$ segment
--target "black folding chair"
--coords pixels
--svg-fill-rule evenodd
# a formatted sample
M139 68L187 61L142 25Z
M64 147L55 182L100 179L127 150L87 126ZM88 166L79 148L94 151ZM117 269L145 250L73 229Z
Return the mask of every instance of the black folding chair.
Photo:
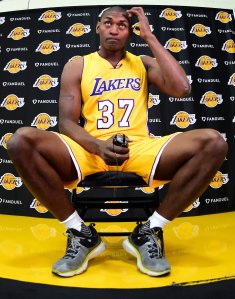
M77 188L72 191L72 201L81 218L86 222L136 222L138 223L146 220L154 211L159 204L159 200L158 189L151 189L151 192L148 192L149 187L143 179L143 178L133 173L129 173L116 171L108 171L104 172L101 172L87 176L85 179L78 184ZM122 236L127 235L131 232L99 232L100 235L117 236ZM127 212L121 213L117 216L111 216L112 213L103 213L100 211L113 211L116 209L120 209Z

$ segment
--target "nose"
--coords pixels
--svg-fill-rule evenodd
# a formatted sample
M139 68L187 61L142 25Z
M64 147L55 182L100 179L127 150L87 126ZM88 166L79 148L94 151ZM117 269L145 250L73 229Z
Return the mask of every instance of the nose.
M110 30L110 34L115 35L119 34L118 33L118 29L117 24L116 26L115 24L111 26Z

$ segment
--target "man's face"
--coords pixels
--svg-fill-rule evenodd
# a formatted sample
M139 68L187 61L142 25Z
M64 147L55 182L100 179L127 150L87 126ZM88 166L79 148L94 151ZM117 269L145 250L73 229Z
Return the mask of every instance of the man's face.
M101 20L97 25L96 31L100 36L100 42L101 46L108 50L117 51L122 49L125 48L126 43L128 40L130 36L130 26L127 18L122 12L112 11L109 11L105 12L101 19Z

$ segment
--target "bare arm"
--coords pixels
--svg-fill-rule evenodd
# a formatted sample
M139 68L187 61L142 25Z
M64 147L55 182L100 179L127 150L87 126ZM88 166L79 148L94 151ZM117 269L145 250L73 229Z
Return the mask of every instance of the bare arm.
M81 115L82 97L81 90L81 81L83 66L83 58L74 61L68 62L65 66L62 73L61 78L61 85L59 103L59 129L61 133L69 137L79 144L85 149L89 152L100 156L107 164L112 165L117 165L117 158L121 165L123 161L129 158L129 149L124 148L117 146L113 146L112 139L110 139L103 141L94 137L88 133L85 129L78 125L79 120Z
M149 83L152 84L162 92L169 95L177 97L181 97L186 96L190 93L191 88L188 80L183 68L179 64L176 60L161 44L153 33L151 32L148 20L144 13L143 9L140 7L134 7L128 11L130 16L136 15L139 19L140 35L145 41L149 46L153 54L156 59L148 56L142 56L142 60L147 69Z
M59 129L61 133L66 135L78 143L84 148L88 151L92 153L98 153L98 149L100 141L89 134L80 126L78 124L80 118L82 101L81 90L81 78L83 67L83 60L82 58L76 61L72 61L67 63L64 68L61 77L61 85L59 103Z

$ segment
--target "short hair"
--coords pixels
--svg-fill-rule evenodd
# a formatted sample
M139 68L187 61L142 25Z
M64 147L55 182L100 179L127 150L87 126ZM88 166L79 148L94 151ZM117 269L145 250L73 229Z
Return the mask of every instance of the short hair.
M112 11L110 12L114 11L122 13L123 15L127 20L129 24L129 25L131 29L131 20L128 15L127 10L120 6L112 6L114 7L110 7L103 9L99 15L99 20L100 22L102 18L105 17L106 13Z

